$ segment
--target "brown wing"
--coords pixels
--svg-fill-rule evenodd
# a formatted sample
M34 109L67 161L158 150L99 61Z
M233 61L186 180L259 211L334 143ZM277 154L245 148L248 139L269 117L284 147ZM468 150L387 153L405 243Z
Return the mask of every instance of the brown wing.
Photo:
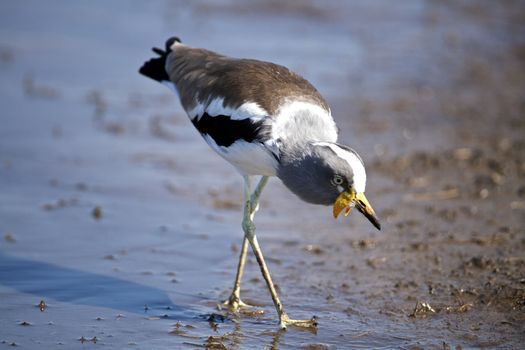
M192 109L199 102L205 104L215 98L224 98L225 107L236 108L246 102L255 102L272 116L284 100L298 100L318 104L328 111L328 104L314 87L306 80L285 67L271 63L250 59L239 59L231 58L203 49L190 48L178 43L172 46L172 51L168 54L166 62L166 70L170 79L176 86L183 106L187 111Z

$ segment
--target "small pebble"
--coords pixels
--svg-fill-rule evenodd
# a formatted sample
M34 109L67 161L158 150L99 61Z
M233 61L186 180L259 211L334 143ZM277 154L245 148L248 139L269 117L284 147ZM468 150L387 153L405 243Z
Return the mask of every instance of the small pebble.
M97 206L92 210L92 215L96 220L100 220L102 217L103 216L101 207Z

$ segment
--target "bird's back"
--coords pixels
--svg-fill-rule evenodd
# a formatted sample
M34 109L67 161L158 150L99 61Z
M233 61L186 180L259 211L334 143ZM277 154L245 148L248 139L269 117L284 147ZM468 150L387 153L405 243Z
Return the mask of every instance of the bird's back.
M306 80L285 67L268 62L251 59L239 59L227 57L205 49L191 48L181 44L176 44L167 58L166 65L166 70L170 79L176 86L183 106L187 111L192 109L196 103L205 103L216 98L224 98L224 105L235 109L244 103L255 102L271 116L275 115L286 99L291 100L300 100L320 106L328 112L329 106L316 89Z
M337 129L333 120L327 103L317 90L305 79L284 67L273 63L250 59L239 59L227 57L208 50L188 47L174 38L167 42L165 52L159 49L153 49L162 56L146 62L139 72L158 81L172 86L177 93L188 116L200 133L214 150L245 174L256 175L275 175L282 155L301 143L318 141L335 142L337 138Z

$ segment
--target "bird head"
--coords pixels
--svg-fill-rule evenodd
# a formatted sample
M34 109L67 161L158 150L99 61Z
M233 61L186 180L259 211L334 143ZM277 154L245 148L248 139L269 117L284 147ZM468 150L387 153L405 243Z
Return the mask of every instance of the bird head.
M320 143L321 145L330 149L333 154L327 157L336 159L331 161L336 164L331 167L334 174L330 184L336 187L339 193L333 204L333 215L336 219L342 211L345 210L344 214L346 217L354 206L360 212L380 231L380 223L372 207L364 194L366 185L366 173L363 162L359 155L352 149L342 145L330 143Z
M305 201L316 204L332 205L334 218L338 217L343 211L346 217L354 207L366 217L377 229L381 228L380 223L372 207L364 194L366 185L366 173L362 160L353 149L339 144L326 142L317 142L310 144L309 151L285 161L278 175L287 187Z

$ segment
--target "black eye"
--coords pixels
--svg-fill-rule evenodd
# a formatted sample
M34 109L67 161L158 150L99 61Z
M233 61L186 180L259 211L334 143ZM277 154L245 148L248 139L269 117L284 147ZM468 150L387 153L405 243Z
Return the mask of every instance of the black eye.
M342 177L339 175L334 175L334 176L331 181L332 185L337 186L342 185L344 181Z

